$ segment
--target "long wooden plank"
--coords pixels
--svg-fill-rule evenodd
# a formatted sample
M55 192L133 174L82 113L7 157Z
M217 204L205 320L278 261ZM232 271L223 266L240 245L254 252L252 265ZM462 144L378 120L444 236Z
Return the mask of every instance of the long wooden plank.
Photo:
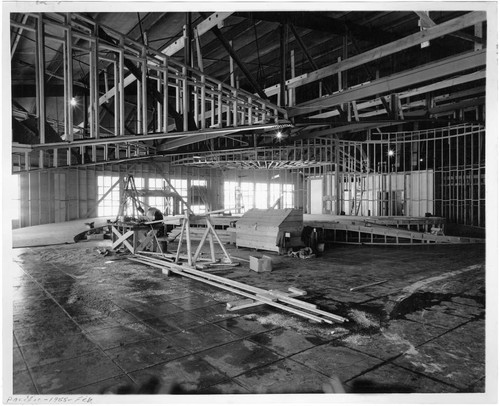
M258 300L262 301L270 295L270 291L258 288L215 275L182 266L164 262L141 255L135 255L139 258L150 262L161 267L174 267L181 270L186 273L192 274L209 280L217 282L223 285L228 285L253 294L252 298L254 298L258 295ZM308 310L314 313L330 317L339 322L348 321L345 318L311 307L309 303L305 303ZM275 298L287 304L296 306L300 305L297 299L286 297L277 297ZM270 303L276 303L271 300L269 298Z
M324 228L337 230L350 231L389 237L410 239L424 242L447 243L484 243L486 240L475 238L448 236L444 236L427 233L382 226L366 226L355 224L356 225L341 223L333 223Z
M332 324L332 320L325 319L279 303L266 298L265 296L260 296L257 299L256 295L222 284L191 274L179 267L169 266L169 271L205 283L212 285L231 292L257 300L261 302L295 314L314 321ZM131 260L159 268L167 268L167 266L162 267L162 266L148 261L135 258L128 258Z

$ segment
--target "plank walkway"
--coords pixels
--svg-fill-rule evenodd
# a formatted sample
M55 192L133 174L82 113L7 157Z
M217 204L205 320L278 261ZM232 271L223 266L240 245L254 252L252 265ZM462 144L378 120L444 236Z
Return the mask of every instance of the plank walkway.
M438 227L444 225L444 219L439 217L373 217L318 215L310 215L304 214L304 225L333 231L335 243L386 245L441 244L485 243L485 239L453 236L439 235L424 231L431 227Z

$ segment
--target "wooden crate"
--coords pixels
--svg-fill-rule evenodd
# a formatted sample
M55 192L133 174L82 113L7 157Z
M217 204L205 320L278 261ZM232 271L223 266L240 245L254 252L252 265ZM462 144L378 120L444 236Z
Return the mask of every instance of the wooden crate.
M280 253L292 246L297 246L302 244L300 239L303 227L303 214L301 210L293 209L251 209L242 216L236 223L236 245L238 246L273 251ZM289 235L285 242L285 235Z

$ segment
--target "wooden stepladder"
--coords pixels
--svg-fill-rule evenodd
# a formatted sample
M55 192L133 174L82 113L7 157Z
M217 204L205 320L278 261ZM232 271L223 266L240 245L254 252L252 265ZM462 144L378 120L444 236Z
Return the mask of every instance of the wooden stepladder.
M138 197L139 195L136 188L135 181L133 175L129 174L125 179L124 183L123 192L123 196L117 216L117 220L121 216L125 216L126 214L129 203L130 201L132 204L132 210L131 217L138 218L139 214L144 215L145 212Z
M203 246L208 238L210 248L211 262L216 264L217 260L215 254L215 240L219 244L224 254L224 263L228 265L234 264L232 260L216 232L214 227L210 220L210 212L196 217L203 217L206 222L206 229L193 255L193 250L190 232L190 219L195 216L189 214L187 210L186 210L182 219L181 231L179 237L179 241L175 258L175 262L178 263L181 257L181 247L185 237L187 249L187 260L188 266L196 267L196 263L199 258Z

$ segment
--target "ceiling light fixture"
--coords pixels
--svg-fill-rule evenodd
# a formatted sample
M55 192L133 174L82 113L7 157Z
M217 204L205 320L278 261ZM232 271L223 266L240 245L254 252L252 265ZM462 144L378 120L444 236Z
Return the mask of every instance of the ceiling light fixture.
M395 152L394 154L394 150L390 149L388 151L388 156L390 157L394 156Z
M77 105L77 101L73 96L70 101L70 105L74 107Z

